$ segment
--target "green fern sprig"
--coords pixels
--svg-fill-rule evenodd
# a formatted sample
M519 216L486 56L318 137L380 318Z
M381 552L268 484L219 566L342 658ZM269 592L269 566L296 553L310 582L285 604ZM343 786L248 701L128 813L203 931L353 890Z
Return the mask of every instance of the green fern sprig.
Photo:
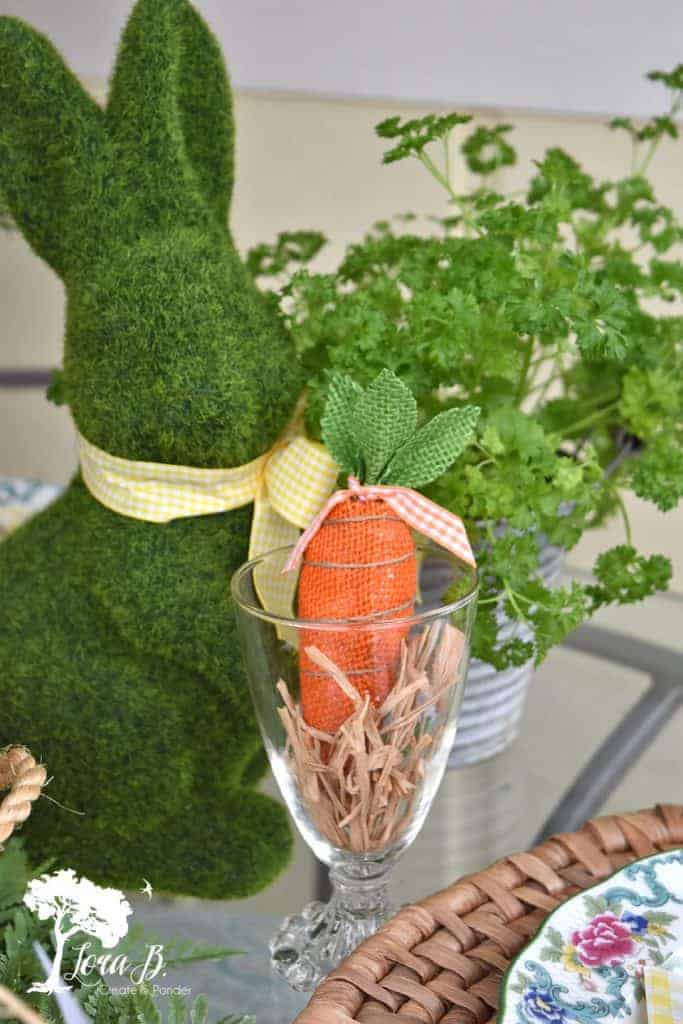
M43 979L43 973L34 951L34 942L40 942L46 950L53 951L50 921L41 922L23 906L22 900L29 880L49 868L49 863L34 868L30 865L20 838L14 836L0 856L0 984L21 995L50 1024L63 1024L53 997L45 994L26 994L33 981ZM83 987L78 993L84 1009L94 1024L206 1024L207 1016L206 1000L201 995L191 1005L177 995L170 996L165 1019L156 1007L147 988L140 986L130 993L114 994L103 983L90 987ZM198 945L176 938L164 942L166 965L170 967L201 960L212 960L235 954L236 950ZM153 942L156 938L135 925L115 952L126 952L133 961L142 944ZM62 973L68 973L74 969L76 962L75 950L67 945ZM241 1016L231 1016L222 1019L218 1024L254 1024L253 1019ZM96 940L92 940L92 953L101 952Z
M207 1024L208 1014L208 1005L205 997L200 995L192 1003L175 993L170 995L165 1014L156 1006L150 988L142 985L130 992L122 995L115 995L103 984L98 984L87 992L82 1001L83 1008L95 1024ZM255 1024L254 1018L250 1016L231 1014L220 1019L216 1024Z

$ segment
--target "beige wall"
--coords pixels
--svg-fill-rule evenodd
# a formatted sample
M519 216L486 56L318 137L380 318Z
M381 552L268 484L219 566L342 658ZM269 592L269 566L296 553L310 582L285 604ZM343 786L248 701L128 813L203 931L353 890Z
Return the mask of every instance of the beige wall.
M445 208L441 192L416 163L381 167L381 146L371 127L386 114L406 110L397 104L242 94L237 99L238 139L238 179L233 211L233 225L238 244L244 249L287 228L321 228L333 241L322 262L331 266L347 243L359 237L371 222L405 209L442 214ZM53 274L33 256L19 236L0 234L0 366L56 366L60 361L63 312L62 287ZM0 391L0 474L26 474L54 481L66 481L75 464L73 434L67 410L49 405L39 393ZM519 188L529 176L532 161L549 145L562 145L600 176L620 175L628 165L629 151L625 141L605 129L601 120L500 112L494 118L513 121L520 160L501 183L506 187ZM642 502L632 501L636 542L646 550L666 550L675 557L677 589L683 589L683 520L680 510L665 517ZM683 219L683 198L680 187L681 148L666 143L652 166L652 177L663 200L675 206ZM573 563L586 569L607 538L594 533L572 554ZM621 540L621 529L616 523L609 531L610 539Z
M681 58L683 6L676 0L572 0L570 5L560 0L421 0L348 0L343 4L335 0L193 0L222 46L236 88L272 92L292 91L306 94L360 98L390 97L404 103L480 105L573 113L610 112L646 116L660 112L661 87L643 79L647 69L674 67ZM79 77L96 80L111 68L119 36L131 7L131 0L0 0L0 13L20 16L49 37Z

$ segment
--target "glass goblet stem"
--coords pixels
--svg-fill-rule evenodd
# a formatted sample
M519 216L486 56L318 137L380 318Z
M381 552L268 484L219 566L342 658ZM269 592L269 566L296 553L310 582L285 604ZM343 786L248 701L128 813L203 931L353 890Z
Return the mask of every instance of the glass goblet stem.
M287 918L270 943L272 966L293 988L303 991L309 990L362 942L371 936L392 916L393 910L389 901L388 888L389 866L384 865L379 872L368 875L352 873L346 866L337 864L330 871L332 895L328 903L313 902L307 905L301 913Z
M342 865L330 869L330 880L332 887L332 898L340 915L347 915L357 923L360 931L368 935L372 934L392 913L389 897L389 880L390 868L386 868L380 873L367 877L360 877L345 870Z

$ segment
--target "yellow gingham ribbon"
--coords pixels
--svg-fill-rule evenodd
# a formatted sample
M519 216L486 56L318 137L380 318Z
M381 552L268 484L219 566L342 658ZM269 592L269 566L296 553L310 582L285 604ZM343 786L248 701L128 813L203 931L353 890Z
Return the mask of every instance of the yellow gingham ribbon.
M339 469L324 446L303 436L298 416L270 451L244 465L225 469L207 469L129 460L109 454L78 435L78 445L83 479L89 491L101 504L122 515L150 522L165 523L178 518L219 513L255 503L248 554L252 558L278 547L295 543L300 533L317 514L334 488ZM258 583L260 596L269 612L291 616L292 581L278 572L259 575Z
M661 967L652 967L648 966L645 970L645 983L648 1024L681 1024L683 1020L683 977L669 971Z

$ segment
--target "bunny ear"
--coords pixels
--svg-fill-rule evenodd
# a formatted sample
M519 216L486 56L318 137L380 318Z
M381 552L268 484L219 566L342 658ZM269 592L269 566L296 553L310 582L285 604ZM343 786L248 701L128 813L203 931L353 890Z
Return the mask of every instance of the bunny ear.
M133 193L143 189L145 210L154 217L187 213L199 205L226 226L233 181L233 121L231 92L220 47L195 9L185 0L138 0L125 28L112 81L107 112L108 127L119 153L118 165Z
M3 16L0 20L0 194L9 214L35 250L62 276L88 257L88 214L97 200L101 175L98 171L104 157L102 112L87 94L48 40L18 19Z

